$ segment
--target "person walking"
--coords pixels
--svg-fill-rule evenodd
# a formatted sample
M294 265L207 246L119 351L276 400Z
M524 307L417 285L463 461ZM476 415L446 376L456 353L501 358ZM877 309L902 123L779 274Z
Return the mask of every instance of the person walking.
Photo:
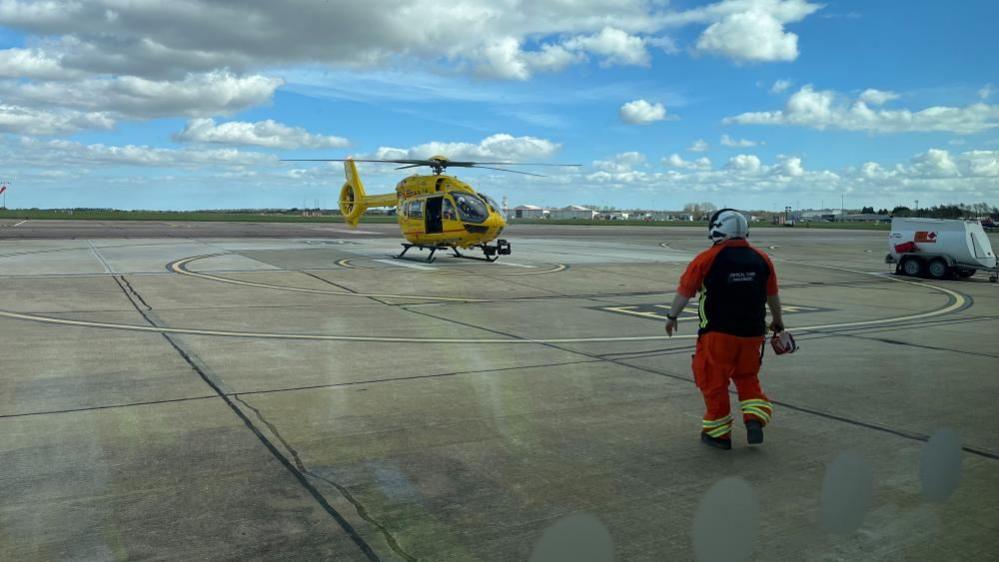
M770 257L748 243L748 222L742 214L732 209L721 209L710 217L707 234L713 245L692 259L682 276L664 327L670 338L677 330L677 319L690 300L699 292L699 324L696 348L692 361L694 379L703 396L706 408L702 424L701 441L710 446L726 450L731 449L732 418L730 414L729 383L735 382L749 444L762 444L764 427L772 420L773 406L760 387L758 375L762 361L766 332L766 305L770 308L772 321L769 327L776 333L784 330L776 273Z

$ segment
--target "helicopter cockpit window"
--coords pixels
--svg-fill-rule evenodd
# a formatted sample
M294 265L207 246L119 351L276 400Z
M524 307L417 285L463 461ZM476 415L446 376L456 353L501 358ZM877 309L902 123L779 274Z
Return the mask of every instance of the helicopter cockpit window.
M445 197L443 201L442 208L442 218L445 220L457 220L457 213L455 209L454 205L451 200Z
M454 194L455 200L459 215L463 221L474 223L483 223L488 217L489 213L485 204L479 199L469 194Z
M407 211L407 216L411 218L422 218L423 215L422 210L423 200L419 200L417 201L413 201L408 204Z

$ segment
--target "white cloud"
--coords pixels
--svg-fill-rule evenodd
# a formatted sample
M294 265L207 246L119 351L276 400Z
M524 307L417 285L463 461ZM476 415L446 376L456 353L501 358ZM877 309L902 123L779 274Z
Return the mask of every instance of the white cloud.
M941 178L952 177L960 175L957 164L953 160L950 154L947 150L939 149L929 149L928 151L913 158L909 167L905 169L910 175L926 178Z
M745 61L752 62L793 61L798 57L798 36L784 29L786 24L799 22L823 7L818 4L812 4L804 0L725 0L705 7L671 15L667 19L677 25L694 22L711 23L699 37L696 46L698 51L725 56L739 62Z
M962 153L958 161L963 176L972 177L990 177L994 178L999 177L999 151L995 151L975 150Z
M189 168L197 170L204 166L242 167L279 164L277 157L271 155L227 149L206 150L200 149L170 149L131 145L121 146L98 144L84 144L73 141L61 140L41 141L22 137L20 144L21 154L28 164L34 163L45 167L76 166L92 167L97 166L127 166L169 168Z
M170 3L111 0L3 0L0 4L0 26L47 38L45 48L68 69L113 76L129 75L158 80L177 80L188 74L226 68L237 75L261 67L303 64L371 69L413 64L474 70L480 74L518 80L535 70L556 70L593 56L605 65L649 65L651 46L673 54L678 48L663 32L665 28L689 25L709 26L700 42L703 47L740 60L785 59L788 42L796 43L796 36L783 30L785 24L797 22L820 8L803 0L726 0L688 11L670 11L661 0L508 0L498 3L491 0L458 0L444 4L434 0L347 3L339 2L296 2L293 9L279 2L238 3L197 0ZM732 45L743 32L754 32L766 45ZM429 27L417 22L434 22Z
M23 79L66 80L81 77L84 73L64 68L59 59L44 51L36 49L27 49L13 48L0 51L0 77Z
M479 74L487 77L507 79L525 80L531 76L528 66L520 49L519 41L511 37L506 37L484 47L479 57L482 61L478 68Z
M746 173L755 173L761 171L762 167L762 164L758 156L752 155L741 154L731 157L728 162L727 167L730 170Z
M681 50L675 41L671 38L667 36L659 36L646 39L646 44L653 47L657 47L667 54L677 54L681 52Z
M859 175L865 179L892 183L902 186L930 186L950 190L958 189L969 184L977 184L979 180L986 180L999 177L999 151L973 150L955 155L944 149L932 148L914 156L908 162L888 168L874 162L867 162L860 167ZM990 193L991 198L998 195L993 184Z
M722 204L735 198L759 198L769 206L787 197L838 199L841 193L847 194L848 205L892 206L902 198L909 200L915 197L928 204L982 201L994 201L999 194L996 180L999 176L999 151L970 151L955 155L941 149L930 149L903 163L889 164L870 162L841 170L808 170L803 164L801 157L782 155L767 165L754 155L744 154L733 157L724 167L714 169L709 166L685 160L677 153L663 159L662 164L671 169L664 172L648 173L627 169L617 172L608 168L566 180L577 190L587 190L587 180L597 185L633 189L646 194L673 195L676 209L694 197Z
M18 106L0 104L0 133L13 133L31 135L50 135L69 134L88 129L110 129L115 125L115 121L105 113L69 111L64 110L50 111Z
M626 65L649 66L650 58L646 48L646 40L642 38L612 27L605 27L598 34L576 37L566 42L565 46L570 49L584 50L603 57L602 65Z
M899 98L899 95L890 91L883 91L875 89L868 89L861 93L858 99L863 102L869 105L875 105L879 106L885 103Z
M831 90L817 91L807 84L789 98L783 110L745 113L724 119L723 123L802 126L823 130L828 128L883 133L926 131L936 131L966 134L982 132L999 126L999 105L990 105L978 103L963 107L934 106L919 111L878 109L872 109L862 98L852 102ZM879 92L876 98L884 99L885 92Z
M568 50L583 51L599 56L606 64L649 64L645 41L655 39L658 46L665 46L661 38L646 37L662 29L661 6L647 0L583 0L567 3L562 0L512 0L498 4L489 0L457 0L446 5L432 0L357 3L299 2L291 9L279 3L232 4L207 0L187 0L181 3L57 0L5 0L0 3L0 25L54 38L49 47L66 55L66 63L73 68L104 74L139 76L158 79L176 79L188 73L228 68L237 73L259 66L308 63L358 68L388 67L400 62L451 64L499 77L522 79L525 71L554 68L582 59L575 53L566 57ZM524 52L521 46L537 39L554 38L574 44L563 52L543 48ZM430 28L413 22L434 22Z
M200 118L189 121L184 130L173 136L174 140L180 142L209 143L235 145L250 145L274 148L340 148L349 146L349 141L341 137L311 134L302 128L289 126L270 120L252 123L246 122L228 122L220 124L209 118Z
M859 175L862 179L879 180L888 178L890 175L879 163L873 162L867 162L860 166Z
M762 143L745 139L735 139L726 134L722 134L720 140L720 144L727 147L747 148L756 146Z
M632 151L617 154L610 159L606 160L598 160L593 162L593 167L605 172L618 174L633 171L635 167L644 165L646 161L645 155L638 152Z
M989 84L987 84L978 91L979 98L984 101L991 97L995 91L993 86L990 82Z
M774 172L780 175L791 177L800 177L805 175L805 171L800 157L792 156L786 156L780 155L778 164L774 167Z
M793 81L789 79L778 79L770 88L771 93L782 93L793 85Z
M691 144L691 146L686 150L694 152L705 152L710 148L708 143L702 139L698 139Z
M663 165L672 168L680 169L703 170L707 170L711 169L711 160L705 156L692 161L685 160L678 154L674 153L662 160Z
M722 20L730 15L755 11L766 12L782 23L798 23L824 6L820 4L812 4L805 0L723 0L702 7L684 11L664 14L661 19L666 26L682 26L697 23L710 23Z
M551 72L558 71L571 64L577 63L587 59L583 53L570 51L564 45L550 44L544 44L539 51L524 52L523 56L528 66L532 69Z
M113 78L91 78L75 82L33 82L12 87L7 93L7 98L32 106L45 105L89 111L102 111L133 118L150 118L176 116L198 117L232 113L267 102L282 83L280 79L259 75L239 76L223 71L214 71L205 74L191 75L180 81L154 81L132 76Z
M626 123L642 125L666 119L666 107L661 103L651 103L643 99L639 99L623 104L619 111L620 118Z
M699 38L696 45L698 50L709 53L722 55L740 61L766 62L773 61L793 61L798 57L797 35L784 30L782 23L768 13L759 11L751 11L729 15L721 21L710 25Z
M560 149L561 145L547 140L528 136L514 137L508 134L494 134L476 144L459 142L443 142L435 141L408 148L380 147L372 157L379 159L425 159L435 155L443 155L452 160L473 160L526 161L549 158Z

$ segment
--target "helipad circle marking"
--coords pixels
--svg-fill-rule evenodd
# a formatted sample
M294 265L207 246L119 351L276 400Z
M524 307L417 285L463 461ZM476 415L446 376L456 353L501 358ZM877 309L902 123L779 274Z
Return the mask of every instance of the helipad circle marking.
M485 299L416 295L376 293L366 293L295 287L258 282L233 279L210 274L191 271L186 269L186 265L194 261L224 254L208 254L210 255L195 256L172 262L167 265L168 270L178 274L206 280L243 286L304 293L369 298L380 298L413 299L432 301L453 302L485 302Z
M490 272L503 277L552 274L562 272L569 268L567 264L556 263L544 269L539 269L532 271L520 271L516 272L504 270L496 270ZM336 265L348 269L359 269L374 270L379 268L355 265L356 261L369 258L344 258L335 262ZM453 268L449 266L439 267L432 273L437 274L474 274L475 271L465 269ZM433 265L440 266L436 261Z
M511 338L507 339L493 338L434 338L316 334L277 333L158 327L154 326L64 319L32 314L0 311L0 317L70 326L125 330L155 333L267 339L291 339L295 340L394 343L504 345L513 344L561 344L659 341L668 339L665 335L645 336L621 336L574 338ZM795 331L804 332L815 330L882 325L940 316L962 308L967 302L966 297L952 290L928 283L889 278L894 281L921 287L926 287L948 295L954 301L943 308L926 312L890 318L853 322L797 327ZM671 339L695 339L697 334L676 335Z

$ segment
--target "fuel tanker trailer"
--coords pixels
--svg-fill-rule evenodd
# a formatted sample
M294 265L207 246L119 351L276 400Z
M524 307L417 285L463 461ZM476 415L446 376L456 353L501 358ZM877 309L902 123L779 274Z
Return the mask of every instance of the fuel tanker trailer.
M889 242L889 253L885 259L886 263L895 264L895 274L911 276L927 276L936 280L955 277L967 278L979 271L990 273L989 281L997 282L997 259L988 237L980 222L976 221L917 218L892 218Z

